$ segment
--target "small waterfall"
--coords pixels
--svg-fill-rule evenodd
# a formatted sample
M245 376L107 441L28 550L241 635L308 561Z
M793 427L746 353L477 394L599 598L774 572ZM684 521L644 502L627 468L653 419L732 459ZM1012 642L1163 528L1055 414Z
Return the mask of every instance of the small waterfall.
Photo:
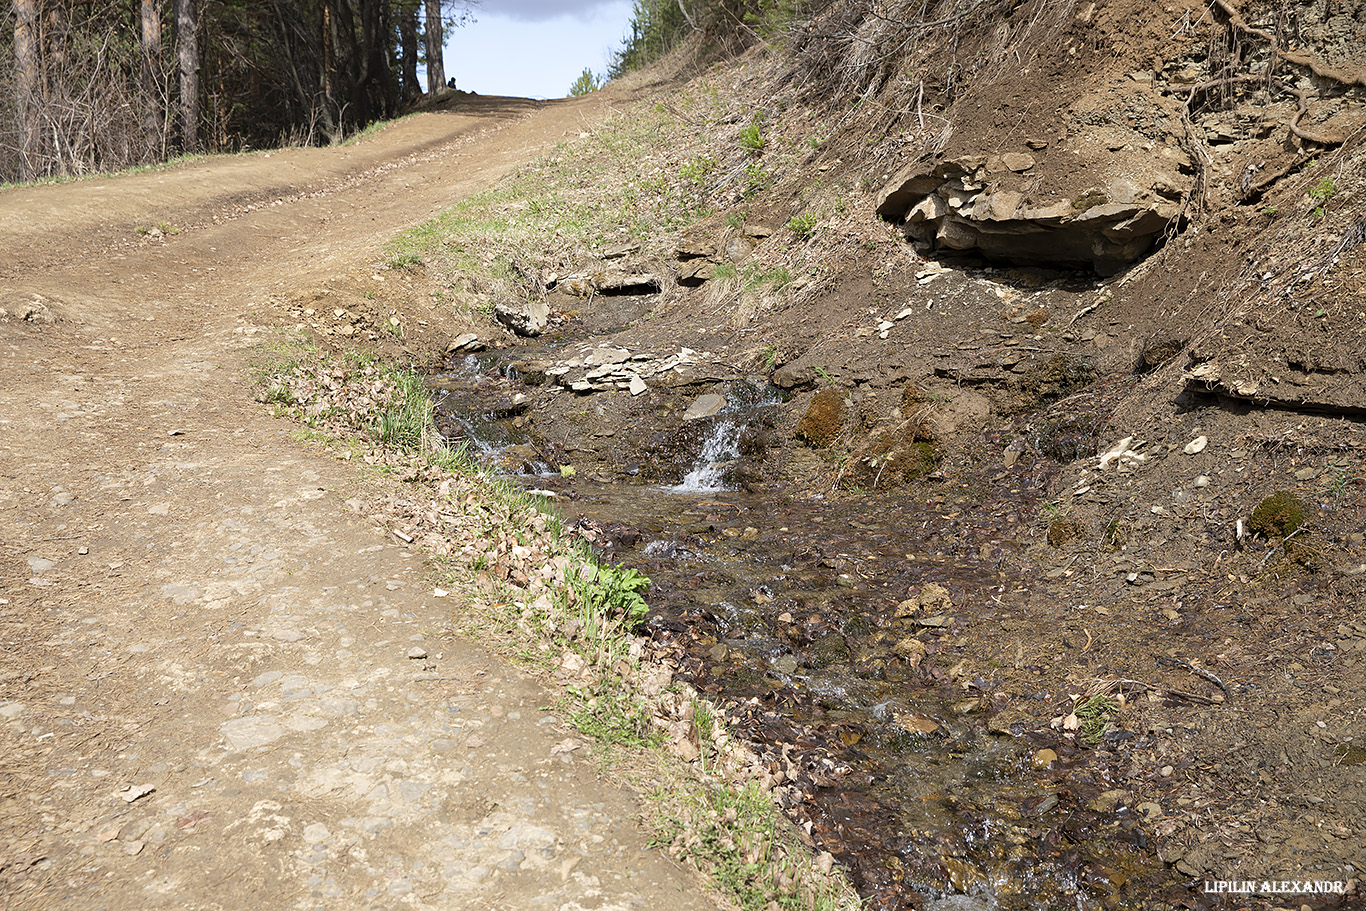
M718 414L691 468L679 484L664 489L672 493L702 494L732 489L726 482L726 477L734 463L741 458L741 439L747 429L769 409L782 401L776 389L761 381L741 381L725 385L724 390L725 405Z
M718 420L705 441L693 466L678 485L667 489L673 492L684 493L704 493L725 490L724 473L729 464L740 457L740 436L743 425L733 420Z

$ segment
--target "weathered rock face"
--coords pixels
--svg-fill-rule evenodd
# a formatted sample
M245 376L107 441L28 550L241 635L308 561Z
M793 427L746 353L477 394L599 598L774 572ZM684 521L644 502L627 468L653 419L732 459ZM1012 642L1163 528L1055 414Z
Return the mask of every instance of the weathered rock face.
M38 294L17 292L0 296L0 321L11 319L33 323L51 324L58 320L48 305L49 300Z
M1121 177L1071 198L1042 205L993 175L1013 175L1029 171L1035 164L1031 156L1013 153L997 158L968 156L948 161L910 166L895 176L882 192L878 208L880 217L902 225L908 239L928 245L933 249L978 253L991 260L1014 265L1094 270L1101 275L1112 275L1148 254L1179 214L1181 189L1163 174L1144 189Z
M647 378L658 385L674 388L710 383L733 378L733 370L711 363L713 356L684 347L675 353L632 352L622 348L605 345L595 348L583 348L569 352L572 356L553 365L542 365L539 370L541 378L548 378L555 384L583 394L620 389L627 390L634 396L648 391Z
M548 325L549 309L545 301L539 299L522 301L506 301L495 304L494 315L498 321L519 336L532 337L540 335Z
M596 294L609 295L636 295L659 294L662 288L662 280L657 274L631 271L623 269L609 268L590 273L576 274L558 278L550 284L553 290L582 298L590 298Z
M730 226L722 228L705 224L693 228L681 237L676 247L676 255L679 261L677 283L687 287L697 287L714 277L717 267L723 263L740 264L749 257L756 246L774 233L771 227L754 222L738 227Z
M817 448L827 446L839 436L845 424L846 408L842 394L836 388L825 388L816 393L794 432L795 437Z

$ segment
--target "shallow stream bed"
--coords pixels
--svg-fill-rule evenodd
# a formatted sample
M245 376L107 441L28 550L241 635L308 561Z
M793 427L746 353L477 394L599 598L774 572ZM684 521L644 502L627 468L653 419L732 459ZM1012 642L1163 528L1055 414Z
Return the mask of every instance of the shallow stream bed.
M729 489L746 425L779 402L769 390L725 390L732 406L693 432L694 462L680 477L644 484L583 470L565 478L539 457L515 377L495 353L436 378L442 422L531 488L554 491L564 516L615 561L639 569L651 578L649 635L676 655L686 680L726 709L731 727L764 754L779 777L775 797L819 847L837 856L873 909L1074 909L1140 907L1162 876L1138 820L1107 812L1096 777L1069 774L1088 762L1085 750L993 720L1003 700L994 683L959 666L975 649L975 630L1024 618L1023 601L1034 583L1018 551L1048 480L1048 467L1013 475L987 469L977 476L926 479L913 489L864 495L769 484L761 495ZM1059 682L1041 679L1033 699L1054 700Z

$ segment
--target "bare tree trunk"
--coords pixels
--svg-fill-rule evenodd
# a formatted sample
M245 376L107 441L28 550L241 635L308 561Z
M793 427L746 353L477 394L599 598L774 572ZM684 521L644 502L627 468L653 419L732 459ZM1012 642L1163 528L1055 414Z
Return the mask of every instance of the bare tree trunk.
M417 71L419 54L418 43L418 10L416 0L412 0L399 10L399 31L401 46L401 76L403 97L407 100L422 93L418 83Z
M41 128L38 115L38 65L36 44L38 15L37 0L14 0L15 25L16 109L17 124L20 135L20 180L33 180L39 172L38 161L40 156Z
M180 87L180 107L183 151L193 152L198 150L200 56L197 31L197 15L196 0L176 0L176 18Z
M683 0L677 0L677 4L683 16L692 30L695 32L699 30L693 18L684 4Z
M323 8L322 37L323 53L321 78L325 103L330 109L336 108L338 112L338 131L344 129L344 113L336 103L334 89L335 55L336 38L334 33L335 23L331 3L324 3ZM339 132L331 138L335 139L341 134Z
M441 16L441 0L425 0L426 22L427 81L429 93L435 93L446 84L443 55L444 40Z
M165 148L159 70L162 41L162 26L160 0L141 0L140 12L142 57L141 88L143 109L142 123L145 161L156 161L164 157Z

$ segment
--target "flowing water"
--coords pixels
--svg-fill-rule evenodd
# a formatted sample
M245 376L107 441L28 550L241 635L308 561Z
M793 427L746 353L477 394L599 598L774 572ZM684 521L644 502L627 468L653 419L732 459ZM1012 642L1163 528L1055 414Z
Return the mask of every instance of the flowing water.
M674 648L686 679L728 709L731 726L755 743L784 774L775 796L817 843L847 865L871 908L892 911L920 907L954 911L1125 908L1118 885L1152 876L1156 863L1140 851L1145 837L1137 825L1114 825L1082 808L1089 795L1031 768L1036 743L987 731L994 685L981 677L963 679L952 666L971 649L971 626L1010 620L1012 597L1031 585L1009 560L1047 485L1046 467L1030 475L985 474L872 497L807 490L770 490L759 496L732 488L746 427L780 402L774 391L742 383L726 390L728 408L689 431L696 447L692 462L673 483L619 483L576 477L565 518L591 525L611 559L640 569L653 580L648 631L658 643ZM492 355L437 379L442 409L491 460L526 475L545 470L532 456L505 373ZM950 601L913 613L898 607L929 583L942 586Z

